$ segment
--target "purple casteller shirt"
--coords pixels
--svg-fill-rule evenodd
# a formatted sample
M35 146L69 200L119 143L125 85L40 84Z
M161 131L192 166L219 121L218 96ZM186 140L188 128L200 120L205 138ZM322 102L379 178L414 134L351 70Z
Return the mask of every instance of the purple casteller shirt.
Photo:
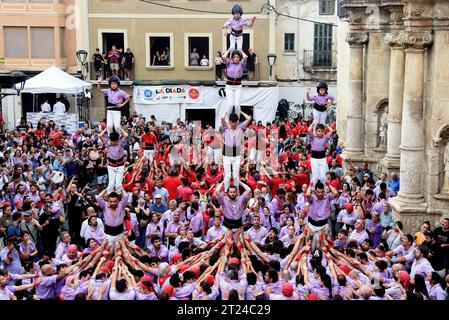
M153 300L158 300L158 299L155 293L153 292L148 293L150 294L144 294L137 290L136 289L136 293L135 300L139 300L141 301L146 300L144 301Z
M122 139L120 139L118 144L114 146L111 146L109 142L109 141L103 145L108 148L108 158L112 159L113 160L119 160L123 158L125 154L124 149L124 148L126 145L126 140Z
M58 276L55 275L51 276L46 276L41 279L39 284L36 288L36 294L39 298L41 300L54 298L56 295L56 285L57 277Z
M221 226L218 229L216 226L212 226L214 227L209 228L206 235L206 241L212 241L224 234L226 233L226 232L225 228Z
M107 204L101 196L100 198L97 194L96 198L98 206L103 210L104 220L105 224L108 226L112 227L116 227L122 225L124 220L125 212L125 208L127 205L128 201L128 197L124 196L120 202L119 203L116 209L116 216L112 215L110 207Z
M243 215L246 204L249 199L249 195L246 191L241 195L239 196L233 201L223 195L223 194L216 198L222 207L224 215L227 219L233 220L237 220L241 219L242 215Z
M180 228L185 226L184 225L184 224L180 222L177 224L173 221L171 222L169 222L165 230L165 234L170 233L178 233Z
M322 200L318 199L315 194L312 194L309 198L310 210L308 216L310 216L313 220L318 221L326 219L330 216L331 210L331 203L333 199L334 201L334 197L332 193L327 193Z
M238 31L242 30L244 26L248 27L252 24L251 23L249 20L242 18L241 18L237 20L232 17L233 18L229 18L225 23L224 22L223 29L230 27L234 30L237 31Z
M311 150L316 151L325 151L327 143L330 139L328 135L323 135L323 137L322 138L318 138L318 137L314 135L310 135Z
M238 147L240 146L242 141L243 141L244 135L244 131L246 128L245 122L238 125L238 127L234 130L227 126L223 127L224 132L223 137L224 137L223 141L225 145L226 146L231 147L231 148L235 146Z
M322 106L326 105L328 100L331 99L331 100L335 100L335 97L329 94L325 94L324 96L318 95L310 96L308 100L314 102L319 105Z
M168 262L168 258L167 260L168 254L168 250L166 246L162 245L161 246L159 250L157 252L153 245L149 246L148 247L150 253L150 256L155 257L162 257L162 261L164 262Z
M104 95L108 98L108 103L112 105L116 105L121 103L129 98L129 96L127 93L120 89L113 90L111 89L106 89L103 91Z
M127 292L120 293L115 289L110 289L109 294L110 300L115 300L126 301L135 300L136 293L136 289L134 288L129 288L125 291Z
M190 227L194 233L198 233L203 227L202 215L198 212L191 218L190 225Z
M62 296L63 294L64 300L74 300L76 295L81 292L80 288L79 287L73 288L75 287L70 287L66 285L62 288L61 293Z
M227 74L228 78L235 79L242 78L243 74L243 71L246 65L242 60L238 63L236 64L230 61L232 60L228 59L226 63L227 70Z

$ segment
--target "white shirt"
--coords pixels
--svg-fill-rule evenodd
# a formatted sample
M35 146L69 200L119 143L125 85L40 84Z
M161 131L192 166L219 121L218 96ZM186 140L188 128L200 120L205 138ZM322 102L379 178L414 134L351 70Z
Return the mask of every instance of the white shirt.
M203 66L208 66L209 64L209 60L206 58L205 58L201 60L200 65Z
M53 112L57 114L62 114L66 112L65 107L65 105L61 102L57 102L53 107Z
M41 111L44 112L51 112L51 107L49 103L46 102L42 104L41 107Z
M351 240L355 240L360 244L361 244L367 239L369 239L369 236L365 229L363 231L359 233L355 228L351 233L348 240L351 241Z
M88 219L87 219L82 222L80 233L81 238L85 239L85 234L87 230L88 226L89 227L88 223ZM104 230L104 226L103 221L99 218L97 218L98 229L99 228L100 228Z

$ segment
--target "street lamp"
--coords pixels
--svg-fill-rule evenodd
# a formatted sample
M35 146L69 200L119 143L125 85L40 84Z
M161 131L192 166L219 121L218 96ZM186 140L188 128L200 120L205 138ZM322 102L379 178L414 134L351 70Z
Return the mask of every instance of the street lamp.
M14 71L10 73L11 83L12 81L12 88L16 91L13 93L1 93L1 86L0 89L0 100L6 97L7 96L19 96L21 91L24 89L25 83L27 77L26 74L20 71Z
M82 68L83 80L85 80L85 78L84 69L87 73L88 71L88 64L87 62L88 52L84 50L80 50L76 52L76 55L79 62L80 63Z
M267 56L269 67L270 65L270 80L272 80L272 71L273 67L275 64L277 59L277 55L273 53L269 53Z
M2 103L3 98L7 97L8 96L20 96L21 91L24 89L26 80L27 78L26 74L20 71L14 71L10 73L10 77L12 84L12 88L16 91L12 93L2 93L1 90L1 85L0 88L0 110L1 114L4 114ZM13 108L14 112L14 120L15 118L15 108ZM1 125L0 129L3 129Z

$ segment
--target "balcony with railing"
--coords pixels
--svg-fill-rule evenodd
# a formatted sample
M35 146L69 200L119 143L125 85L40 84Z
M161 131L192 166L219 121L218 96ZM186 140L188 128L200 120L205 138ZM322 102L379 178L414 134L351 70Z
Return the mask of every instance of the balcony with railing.
M331 72L336 71L337 67L337 55L335 50L322 51L310 50L304 50L303 63L303 67L305 71L318 72L320 71L325 72Z

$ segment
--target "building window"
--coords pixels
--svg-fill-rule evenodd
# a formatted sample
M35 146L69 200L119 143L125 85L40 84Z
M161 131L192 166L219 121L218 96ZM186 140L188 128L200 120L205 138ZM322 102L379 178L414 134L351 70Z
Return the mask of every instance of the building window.
M254 50L254 45L253 41L254 37L253 34L253 30L244 30L242 36L243 34L243 41L242 48L245 53L248 54L248 50L249 48L253 48ZM230 39L230 34L228 34L227 38L226 36L226 41L225 50L223 51L227 51L231 46ZM233 48L235 48L235 44L236 43L232 44Z
M295 34L293 33L285 33L284 36L284 52L294 52L295 50Z
M55 58L55 45L54 28L44 27L31 27L31 58Z
M213 60L212 51L212 34L185 34L185 67L210 67Z
M347 10L347 9L343 7L344 3L343 0L338 0L338 3L337 14L339 18L343 18L347 16L348 15Z
M326 24L318 24L317 22L314 26L314 46L313 61L313 65L319 67L332 66L332 25Z
M4 27L4 38L5 54L6 58L28 58L28 44L27 27Z
M335 9L335 0L319 0L319 14L322 15L334 15Z
M147 35L147 67L174 67L173 54L173 34L157 34L151 33Z

